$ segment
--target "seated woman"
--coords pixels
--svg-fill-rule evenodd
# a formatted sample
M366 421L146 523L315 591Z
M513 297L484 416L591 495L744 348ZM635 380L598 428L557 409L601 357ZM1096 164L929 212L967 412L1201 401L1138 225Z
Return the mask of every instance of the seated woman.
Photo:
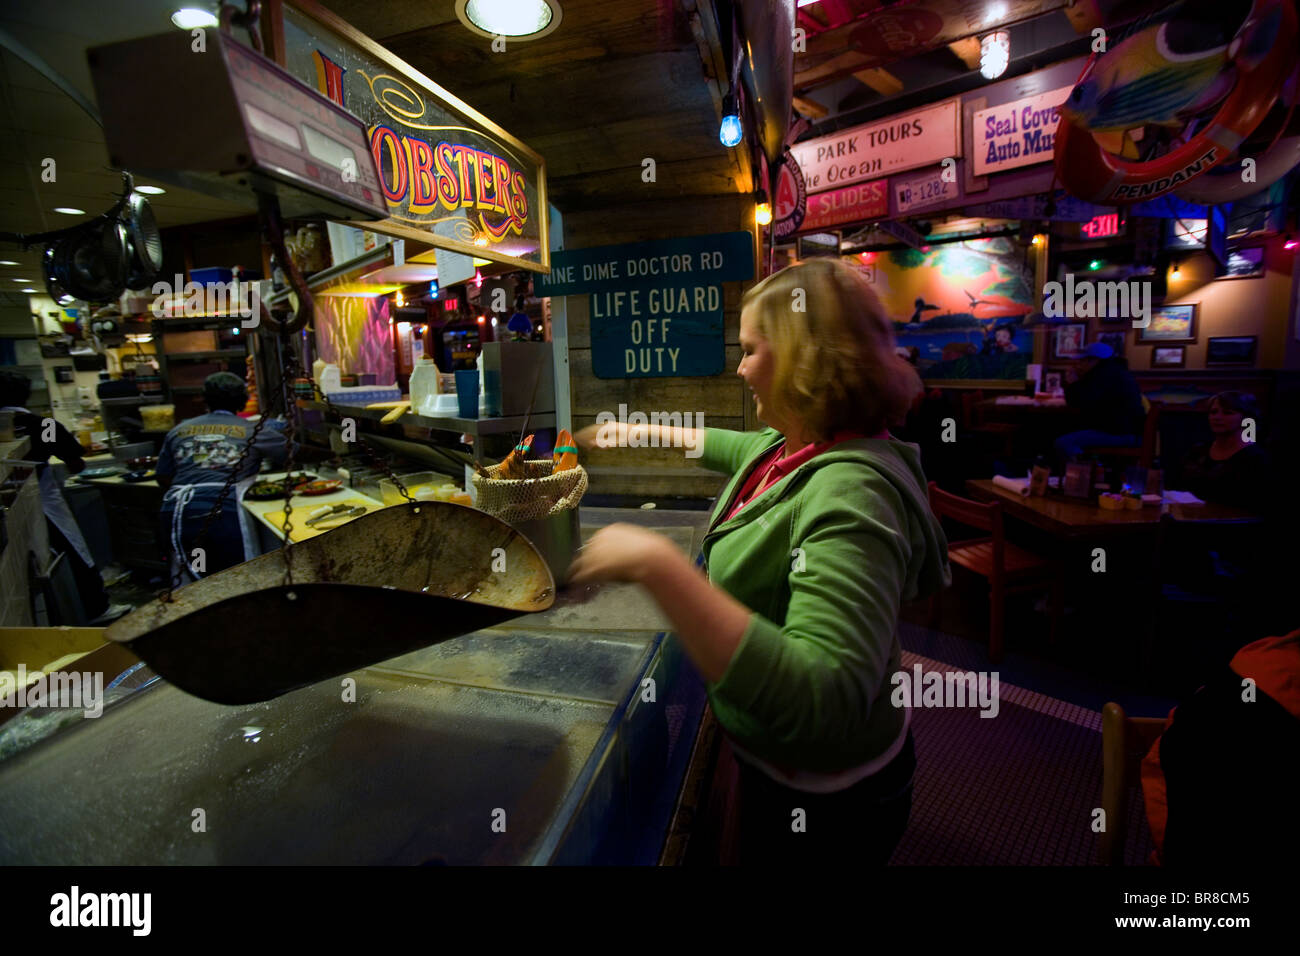
M907 823L915 761L907 708L891 704L892 675L900 669L898 614L901 602L931 593L950 581L945 536L931 513L918 449L892 438L886 428L905 414L918 380L894 353L893 329L871 288L855 271L831 260L817 259L781 271L754 286L742 301L739 374L754 397L758 417L770 427L755 432L618 424L592 426L577 434L580 445L606 447L657 434L659 446L694 448L705 466L731 475L714 512L703 546L704 574L665 537L624 523L602 528L583 549L571 572L571 585L607 580L639 582L662 608L688 655L707 683L709 701L739 760L739 862L887 861Z
M1257 441L1246 441L1244 422L1253 421L1252 438L1260 433L1261 427L1258 405L1253 395L1239 391L1226 391L1213 397L1208 404L1208 422L1213 441L1195 446L1183 460L1179 484L1202 500L1257 511L1270 500L1271 467L1267 453Z

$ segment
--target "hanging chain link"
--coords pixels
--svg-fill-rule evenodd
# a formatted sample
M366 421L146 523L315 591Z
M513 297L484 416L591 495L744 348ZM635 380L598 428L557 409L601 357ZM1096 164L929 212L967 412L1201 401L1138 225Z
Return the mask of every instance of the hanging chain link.
M284 482L284 505L280 551L284 566L283 586L288 587L292 585L292 550L290 536L292 528L291 518L292 510L292 477L296 463L296 450L295 446L297 409L292 390L300 368L296 351L292 346L291 333L282 328L280 334L281 395L285 411L287 448L286 475Z
M378 454L370 444L365 439L358 435L356 444L359 445L365 458L373 465L382 471L408 503L414 503L416 499L411 496L407 489L390 467L385 456ZM349 417L337 406L327 398L317 382L311 379L313 392L326 407L341 419Z

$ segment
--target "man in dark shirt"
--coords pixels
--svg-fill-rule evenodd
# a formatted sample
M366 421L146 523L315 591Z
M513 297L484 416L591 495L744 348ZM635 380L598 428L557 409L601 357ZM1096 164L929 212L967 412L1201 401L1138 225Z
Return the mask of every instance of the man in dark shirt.
M66 427L53 418L45 419L30 412L25 406L30 394L31 382L25 375L4 370L0 375L0 410L13 411L16 435L31 439L27 460L40 462L36 469L51 547L65 556L69 563L87 621L61 621L65 624L105 625L133 609L129 604L111 605L100 574L82 534L64 498L55 475L48 463L51 455L63 461L71 473L76 474L85 469L82 448Z
M255 429L255 424L237 416L249 399L243 380L227 371L209 376L204 382L204 395L209 413L184 421L172 429L165 438L156 469L157 482L165 489L161 517L173 557L193 580L237 564L257 555L250 527L239 503L243 485L256 475L263 459L282 465L287 457L287 441L278 423L268 422L249 451L233 492L221 501L220 493ZM221 502L221 513L214 518L201 542L197 540L209 513ZM203 548L202 557L194 555L195 548Z
M1140 443L1146 417L1140 389L1123 358L1116 356L1112 348L1104 343L1094 343L1087 348L1081 363L1081 374L1064 387L1067 406L1078 411L1083 429L1061 436L1055 443L1057 453L1064 460L1079 456L1088 448L1104 446L1137 447Z

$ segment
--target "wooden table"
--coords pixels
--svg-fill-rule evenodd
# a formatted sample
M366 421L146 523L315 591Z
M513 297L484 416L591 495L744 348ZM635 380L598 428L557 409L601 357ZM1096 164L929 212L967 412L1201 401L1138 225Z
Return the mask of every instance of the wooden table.
M1005 513L1049 533L1066 538L1081 538L1156 531L1162 514L1171 514L1176 520L1185 522L1216 521L1259 522L1259 516L1243 510L1210 503L1202 505L1183 505L1166 503L1160 506L1145 506L1138 510L1104 510L1098 504L1095 496L1088 499L1070 498L1053 491L1042 497L1023 497L1016 492L997 486L990 480L967 480L966 488L971 497L984 502L997 501L1003 505Z

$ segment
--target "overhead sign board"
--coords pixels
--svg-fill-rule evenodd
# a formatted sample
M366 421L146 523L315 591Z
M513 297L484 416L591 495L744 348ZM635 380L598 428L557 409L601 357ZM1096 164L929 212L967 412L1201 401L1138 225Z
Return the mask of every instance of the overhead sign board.
M809 194L920 167L937 164L946 158L961 156L958 101L951 99L941 103L884 120L795 144L791 149L802 170Z
M979 111L973 115L972 158L975 175L979 176L1053 160L1056 129L1060 120L1059 107L1070 95L1072 87L1068 86Z
M754 277L754 242L750 232L732 232L556 252L550 272L535 279L538 296L590 294L590 329L593 371L598 378L701 376L720 374L725 364L722 281L745 281Z
M881 179L816 194L808 198L808 211L802 226L803 232L816 232L833 226L875 219L888 215L888 201L887 180Z
M549 259L545 164L538 154L393 54L310 0L283 3L284 64L287 71L355 115L365 124L389 214L387 220L360 224L380 232L535 271L547 271Z

